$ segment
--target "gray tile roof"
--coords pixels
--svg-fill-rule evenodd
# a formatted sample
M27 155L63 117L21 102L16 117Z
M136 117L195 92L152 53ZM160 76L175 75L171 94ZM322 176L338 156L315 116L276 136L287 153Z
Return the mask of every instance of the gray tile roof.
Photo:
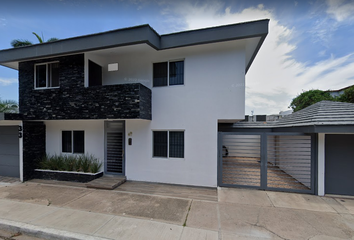
M287 127L312 126L339 125L354 125L354 104L352 103L335 102L329 101L321 101L306 108L292 114L288 115L284 117L278 121L270 122L239 122L234 124L233 127L238 128L264 128Z

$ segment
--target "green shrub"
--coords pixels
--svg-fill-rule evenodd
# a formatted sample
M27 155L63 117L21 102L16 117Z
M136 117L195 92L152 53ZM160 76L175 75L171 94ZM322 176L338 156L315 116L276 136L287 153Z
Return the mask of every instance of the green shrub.
M91 163L91 159L89 155L80 155L79 157L81 160L81 170L84 172L89 172L90 167Z
M87 172L96 173L101 169L102 163L96 158L92 154L78 155L65 155L61 154L57 155L51 155L47 154L40 159L39 160L39 168L42 169L54 170L63 171L68 171Z
M63 158L64 163L63 166L64 171L73 171L75 170L75 166L76 158L74 156L68 155L64 155Z
M81 171L81 169L82 161L80 157L77 157L74 163L74 171L78 171L77 172Z
M92 159L91 163L90 172L95 173L99 172L100 169L102 165L102 161L101 163L97 158L93 158L95 159Z
M41 169L48 169L52 168L50 166L50 162L48 160L50 156L47 154L45 155L40 159L37 161L39 162L38 167Z

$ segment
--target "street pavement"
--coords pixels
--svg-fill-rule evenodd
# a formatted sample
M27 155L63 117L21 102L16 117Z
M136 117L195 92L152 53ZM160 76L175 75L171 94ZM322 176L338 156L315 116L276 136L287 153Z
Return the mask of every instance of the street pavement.
M193 240L206 239L211 240L252 239L310 239L314 240L341 239L354 239L354 199L342 197L323 197L301 194L229 188L205 189L190 188L188 193L188 187L156 184L148 185L150 193L143 192L146 183L141 183L141 192L133 191L139 187L139 183L126 183L114 191L93 189L77 186L70 186L57 184L29 182L23 183L16 182L0 185L0 230L14 233L19 232L25 236L46 239L135 239L157 240L161 239L176 240Z

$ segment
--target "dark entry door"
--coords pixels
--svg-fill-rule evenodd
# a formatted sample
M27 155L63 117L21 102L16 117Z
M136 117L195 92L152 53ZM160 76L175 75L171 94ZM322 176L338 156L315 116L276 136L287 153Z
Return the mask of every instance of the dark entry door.
M354 166L354 135L334 134L326 134L325 139L325 191L327 194L350 195L354 195L354 172L353 174Z
M19 166L19 146L18 131L18 127L8 126L2 126L0 129L0 176L16 177L20 177Z
M105 129L105 172L109 174L125 174L125 159L124 148L125 150L124 141L124 121L115 121L113 122L106 122Z

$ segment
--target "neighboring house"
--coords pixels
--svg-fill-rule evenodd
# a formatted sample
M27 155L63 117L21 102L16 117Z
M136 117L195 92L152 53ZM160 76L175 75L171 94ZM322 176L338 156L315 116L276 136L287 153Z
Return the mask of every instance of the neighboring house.
M19 114L0 114L0 175L14 176L26 180L33 177L35 159L46 153L53 154L92 154L104 162L103 173L124 175L130 180L216 187L218 174L218 123L239 121L244 118L245 106L245 75L249 69L268 32L268 20L257 21L161 35L155 32L149 25L145 25L17 48L0 51L0 65L19 70Z
M321 195L327 194L354 195L354 176L353 172L354 166L354 104L341 102L321 101L292 114L285 116L277 121L265 122L248 122L244 121L232 124L219 123L219 150L223 145L224 151L229 154L219 157L219 186L238 186L270 190L277 190L309 193Z
M350 88L354 86L354 85L350 85L350 86L336 90L330 90L324 91L330 93L331 96L333 97L337 97L343 94L345 90Z

